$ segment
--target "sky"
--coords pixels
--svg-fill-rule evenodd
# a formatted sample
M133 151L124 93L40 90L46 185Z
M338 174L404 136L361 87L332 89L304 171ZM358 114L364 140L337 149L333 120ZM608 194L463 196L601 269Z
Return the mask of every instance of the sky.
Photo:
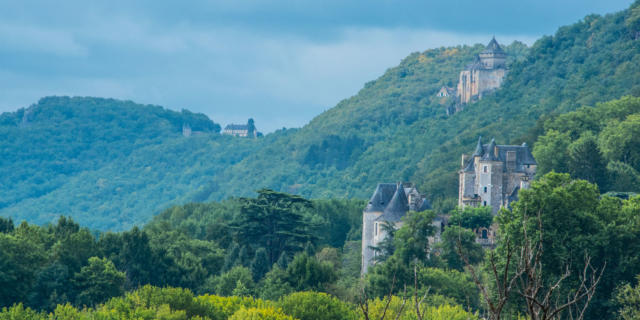
M501 44L519 40L530 45L540 36L553 34L558 27L576 22L588 14L606 14L627 8L633 0L428 0L414 1L392 0L305 0L271 1L262 0L178 1L97 1L75 0L60 1L0 0L0 112L13 111L37 102L41 97L55 95L108 97L164 106L176 110L185 109L206 114L218 124L245 123L248 118L254 118L259 131L268 132L284 127L301 127L317 115L358 92L367 81L374 80L411 53L437 47L488 42L494 34Z

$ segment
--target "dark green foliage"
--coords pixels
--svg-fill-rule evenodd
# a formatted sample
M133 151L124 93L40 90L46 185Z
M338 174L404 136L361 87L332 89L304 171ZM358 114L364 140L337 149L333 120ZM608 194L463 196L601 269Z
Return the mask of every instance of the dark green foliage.
M234 222L235 238L242 247L240 251L240 263L244 264L249 261L244 260L243 249L249 255L249 248L261 247L266 249L269 265L275 263L282 253L290 256L303 249L307 241L314 240L309 231L311 225L305 219L301 211L310 207L311 202L301 197L273 191L268 189L258 190L258 198L240 198L241 206L240 215L236 216L236 221Z
M320 291L321 290L326 289L326 285L335 281L336 276L334 272L333 267L330 263L318 261L315 257L310 256L305 253L302 253L295 256L292 262L288 266L286 270L288 283L297 291L312 290Z
M432 224L436 214L430 210L420 212L410 212L404 217L402 226L395 232L395 236L393 240L393 246L395 250L385 261L374 266L367 274L366 280L369 288L373 295L380 297L389 293L395 278L395 282L394 292L401 292L401 289L404 284L408 285L414 283L414 267L421 268L425 266L432 266L436 263L434 259L430 259L430 253L432 249L429 244L429 238L435 234L435 228Z
M418 262L426 264L429 259L429 253L431 249L429 246L429 237L435 235L436 228L432 224L436 214L430 210L420 212L409 212L403 219L403 226L397 232L394 241L397 256L406 264Z
M471 230L455 225L449 225L441 235L441 241L437 247L440 252L440 258L444 260L448 268L460 271L464 271L465 263L460 257L460 252L468 259L470 263L474 265L482 262L483 256L483 250L481 246L475 242L476 238L476 234Z
M382 239L376 247L372 247L370 248L376 252L376 257L373 259L376 263L385 261L394 254L396 247L395 245L396 241L394 241L397 229L396 229L394 224L390 222L379 223L379 228L385 235L384 239Z
M618 312L619 316L624 320L632 320L640 318L640 285L637 284L638 281L640 281L640 275L634 287L630 284L626 284L619 289L616 296L616 301L620 306Z
M77 304L80 305L94 306L96 304L101 303L112 297L122 295L124 291L125 274L116 270L112 262L105 258L90 257L88 261L88 265L82 268L81 271L74 276L73 282L78 293L77 298Z
M490 227L493 221L493 216L491 207L481 207L475 208L471 207L467 207L463 210L457 209L453 211L449 220L449 225L456 226L472 230L482 227L486 228Z
M268 260L267 251L263 248L257 249L253 259L251 263L251 270L255 281L257 281L263 277L269 270L272 265Z
M32 287L35 282L38 268L45 260L45 253L43 248L34 243L27 241L22 237L11 234L0 233L0 306L9 306L17 302L26 301Z
M544 132L539 138L534 147L533 153L539 165L538 174L542 175L551 171L570 173L572 177L589 181L598 185L601 191L640 191L638 170L640 170L640 139L640 98L626 96L620 99L599 104L595 107L585 107L544 121Z
M329 135L323 139L321 143L312 145L309 147L303 160L303 164L313 168L325 168L334 167L339 170L343 170L354 163L366 148L363 140L355 136L350 136L345 138L335 135Z
M12 232L14 228L14 224L12 219L10 218L6 218L0 217L0 233L8 233Z
M234 294L234 290L242 288L250 292L253 290L255 285L252 278L251 270L245 267L237 266L219 276L208 280L207 287L214 290L209 291L224 296L230 296Z
M537 218L538 212L541 217L541 225L544 230L542 260L542 273L549 283L555 281L565 272L565 266L568 265L571 275L556 293L560 297L565 297L583 271L585 255L590 255L593 266L599 270L606 263L605 272L590 306L587 319L603 319L615 317L614 289L621 284L631 282L640 271L640 257L637 253L640 249L640 198L636 197L626 200L609 197L601 197L597 187L583 180L572 180L568 174L550 173L533 182L531 189L521 191L520 200L515 203L512 212L502 210L498 217L501 235L508 238L515 247L521 246L523 225L526 220L529 237L537 238L539 230ZM498 244L497 253L504 257L505 241Z

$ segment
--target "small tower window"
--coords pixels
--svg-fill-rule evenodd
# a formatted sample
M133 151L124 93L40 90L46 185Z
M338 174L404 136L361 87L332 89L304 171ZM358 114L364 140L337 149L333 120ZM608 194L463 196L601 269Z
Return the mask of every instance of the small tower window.
M484 165L486 166L483 166L483 172L486 173L488 172L488 166Z
M375 226L375 234L377 237L378 233L378 224L376 221Z
M487 188L485 185L484 189L484 193L487 193Z
M482 239L486 239L488 238L488 234L486 229L483 229L482 232Z
M485 200L483 203L484 206L487 206L487 202Z

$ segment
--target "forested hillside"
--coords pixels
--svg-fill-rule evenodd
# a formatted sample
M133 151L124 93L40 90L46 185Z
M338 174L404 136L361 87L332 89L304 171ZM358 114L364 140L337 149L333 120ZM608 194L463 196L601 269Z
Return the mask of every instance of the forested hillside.
M441 48L413 53L379 78L366 84L358 93L318 116L301 129L281 130L259 139L236 139L218 135L219 126L202 115L113 100L92 98L46 98L31 107L0 116L1 149L0 170L0 214L37 223L53 221L59 214L68 214L92 228L121 230L148 221L151 216L173 204L254 195L256 190L264 187L314 198L368 198L378 182L414 181L439 211L446 211L454 207L457 190L457 171L461 153L470 153L478 136L494 137L498 143L535 143L539 134L545 134L545 119L627 95L640 96L640 42L638 38L640 15L637 8L605 16L591 15L572 25L560 28L555 35L543 37L529 48L518 42L505 46L510 70L502 89L452 116L447 116L445 110L453 102L434 96L441 86L455 86L459 72L483 49L482 45ZM180 135L183 123L202 134L187 138ZM602 190L639 191L632 182L622 189L611 186ZM623 171L618 162L610 162Z
M218 135L221 127L202 114L195 114L188 111L176 112L156 106L141 105L130 102L110 99L88 98L48 97L27 108L0 115L0 151L0 213L19 221L25 219L33 223L52 222L62 214L71 215L79 221L93 228L118 230L146 222L153 214L175 203L197 200L205 182L224 168L238 161L247 154L244 150L251 147L252 141L232 139ZM182 125L189 125L193 130L202 133L188 138L182 136Z
M560 28L555 35L543 37L527 50L517 43L505 48L511 54L510 71L502 89L449 118L445 114L444 107L435 96L441 85L455 85L459 71L482 47L441 48L412 54L377 80L367 83L359 93L320 115L294 135L282 137L259 153L251 155L216 178L215 183L222 187L211 195L209 199L219 199L248 192L246 185L261 185L314 197L368 197L378 182L408 180L416 182L439 208L440 199L457 197L457 171L461 152L470 153L478 136L494 137L498 143L522 143L525 139L531 146L538 135L532 129L540 117L572 111L582 106L593 106L598 102L618 98L626 94L640 95L640 42L636 38L639 16L627 10L605 16L591 15L572 25Z

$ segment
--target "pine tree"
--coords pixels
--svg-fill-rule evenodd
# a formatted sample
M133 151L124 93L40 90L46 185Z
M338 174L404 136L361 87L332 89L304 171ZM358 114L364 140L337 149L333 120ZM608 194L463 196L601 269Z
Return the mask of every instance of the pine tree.
M254 281L258 281L268 272L271 265L268 260L267 253L263 247L257 250L251 263L251 269L253 276Z

